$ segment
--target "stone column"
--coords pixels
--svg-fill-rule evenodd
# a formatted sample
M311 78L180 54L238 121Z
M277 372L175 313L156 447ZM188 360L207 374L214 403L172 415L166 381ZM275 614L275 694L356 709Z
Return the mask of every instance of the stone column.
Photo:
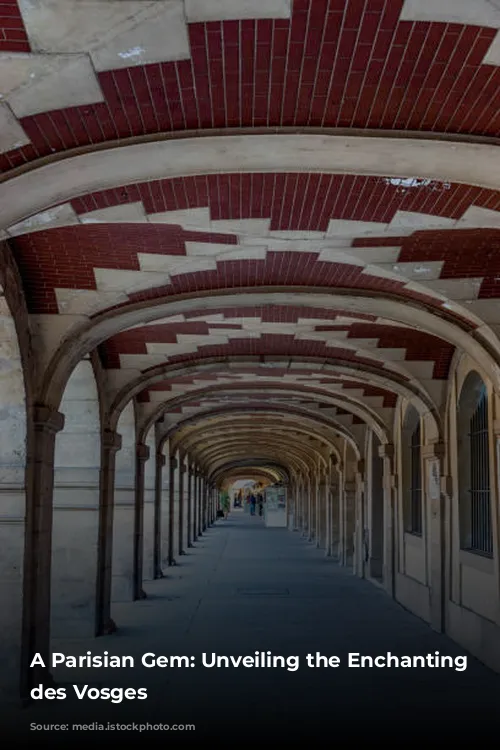
M194 538L193 527L193 474L192 467L188 464L186 477L187 481L187 547L189 548L193 547L192 542Z
M115 494L113 539L112 584L112 600L118 602L125 602L134 600L134 592L135 568L134 554L136 535L136 462L135 417L133 402L129 403L120 416L118 424L122 437L122 448L116 459Z
M302 536L307 539L308 534L310 514L311 492L311 485L309 477L307 477L304 484L303 505L303 513Z
M297 486L297 506L296 528L298 531L302 531L303 521L303 498L304 492L303 481L304 480L300 479Z
M106 429L102 431L101 447L100 494L99 525L98 558L96 605L96 635L108 635L116 630L116 626L111 616L112 566L113 548L113 529L116 452L121 449L122 443L120 435L113 431Z
M199 535L199 506L198 483L198 474L196 468L197 467L193 467L193 541L196 541Z
M179 555L185 555L185 548L184 521L185 515L185 480L186 468L184 460L184 457L180 457L179 462L179 477L178 488L179 508L178 517L179 521L178 534Z
M364 573L365 561L367 561L367 553L366 525L364 495L365 493L365 483L364 479L365 469L365 460L359 460L357 466L355 481L356 485L354 527L354 558L353 562L354 572L358 577L363 577Z
M162 537L163 525L163 504L162 500L163 492L163 475L166 458L162 453L156 453L155 460L155 488L154 511L154 579L163 578Z
M198 509L198 536L202 536L204 531L203 518L203 479L201 474L198 470L197 483Z
M395 511L396 497L395 453L393 444L384 444L379 447L379 454L383 461L384 523L383 575L383 580L384 588L391 597L395 597L396 555L396 546L395 542L396 526L396 515Z
M170 459L167 452L165 456L165 446L162 454L164 462L162 470L161 506L161 568L163 574L169 565L169 540L170 518Z
M143 516L143 572L142 577L143 581L152 581L155 577L155 492L156 470L156 443L154 430L150 430L146 443L149 450L149 457L146 462L144 468L144 493Z
M309 512L308 537L308 541L314 542L316 538L316 524L317 514L318 492L318 480L316 475L312 475L310 483L310 499Z
M175 510L175 500L176 492L175 481L176 477L177 461L175 457L171 457L169 467L169 514L168 537L168 565L171 566L175 564L174 545Z
M340 506L340 550L339 561L341 565L346 566L352 565L354 560L354 541L356 500L357 492L357 483L354 478L344 482L344 489L342 499Z
M430 623L432 628L439 632L444 631L445 618L444 614L445 606L445 561L444 534L445 512L445 494L442 490L442 484L446 490L446 481L441 480L442 467L445 453L445 446L442 442L423 446L422 452L425 468L424 476L426 484L423 494L425 509L427 500L430 511L430 523L427 540L429 547L430 595Z
M134 600L146 599L146 595L142 588L143 574L143 546L144 524L144 496L145 464L149 457L149 448L146 444L139 443L136 447L136 471L135 494L134 521L134 565L133 588L133 596Z
M321 481L319 486L318 499L318 513L317 532L316 547L327 550L328 529L329 525L328 517L329 509L329 486L326 475L323 473L321 477Z
M32 471L28 478L28 501L31 511L26 514L26 538L24 566L23 647L21 655L21 695L28 700L31 687L40 683L51 684L52 679L48 668L37 666L29 668L35 653L40 653L45 663L50 664L50 598L52 535L52 514L55 436L64 427L64 415L43 406L33 409L33 421L34 435L31 465ZM13 636L17 639L15 632L3 632L2 637L2 654L6 656L2 673L2 679L10 680L19 658L19 649L14 641L12 652L9 647ZM20 612L14 608L11 614L14 625Z
M334 469L331 476L329 492L329 528L327 550L327 555L339 561L340 539L340 517L341 495L342 477L339 469Z

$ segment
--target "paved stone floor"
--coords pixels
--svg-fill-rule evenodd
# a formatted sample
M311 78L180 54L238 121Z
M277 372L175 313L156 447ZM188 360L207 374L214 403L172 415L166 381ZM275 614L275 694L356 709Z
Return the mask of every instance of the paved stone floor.
M473 739L492 730L498 711L500 677L469 656L468 670L459 672L449 669L347 669L347 653L378 654L465 654L462 649L396 604L380 589L340 568L295 532L265 528L261 520L236 511L209 529L165 579L146 584L147 600L113 607L120 632L112 636L88 641L53 643L53 650L76 655L91 650L93 654L133 655L139 665L142 654L194 656L198 664L193 668L55 670L55 678L69 689L67 701L44 701L11 718L17 727L29 732L30 723L70 722L196 724L196 731L154 732L141 736L181 746L213 738L221 744L276 737L287 741L301 737L376 739L379 733L385 742L417 737L436 738L436 732L464 738L468 731ZM297 671L275 668L208 668L201 666L201 653L238 656L253 655L255 651L270 651L275 655L299 655L300 665ZM149 699L112 705L107 701L74 700L72 683L100 686L146 687ZM318 652L342 657L340 668L307 668L304 655ZM41 732L30 731L28 739L42 741ZM93 729L84 740L96 741L99 733ZM49 738L63 740L61 731Z

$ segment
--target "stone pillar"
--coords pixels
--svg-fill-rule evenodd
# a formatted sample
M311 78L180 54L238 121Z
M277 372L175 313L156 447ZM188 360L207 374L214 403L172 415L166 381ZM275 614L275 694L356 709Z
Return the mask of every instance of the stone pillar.
M201 474L198 470L197 483L198 509L198 536L202 536L204 531L203 518L203 479Z
M193 507L194 503L193 498L193 474L192 467L188 464L186 477L187 481L187 547L191 549L194 537L193 526Z
M186 540L184 531L186 512L186 500L185 496L186 492L186 465L184 462L184 457L180 455L179 460L179 555L184 555L185 551L184 549Z
M444 535L445 513L445 494L442 490L442 484L446 490L446 482L441 480L441 470L445 453L445 446L442 442L423 446L422 453L425 469L424 475L426 483L423 493L424 505L429 504L430 512L430 523L428 532L430 585L430 623L432 628L439 632L444 631L445 617L444 613L445 607L445 559Z
M144 523L144 494L145 464L149 457L149 447L144 444L139 443L136 447L136 470L135 493L134 522L134 565L133 588L133 596L134 600L146 599L146 595L142 588L143 574L143 545Z
M297 511L296 526L298 531L302 531L303 523L303 515L304 493L304 488L303 481L301 478L298 483L297 490Z
M379 454L383 461L384 520L383 577L384 588L391 597L395 597L396 555L396 546L395 542L396 526L396 489L395 466L395 453L393 444L384 444L379 447Z
M164 464L162 471L161 506L161 565L162 573L165 573L165 569L169 566L169 540L170 518L170 460L168 452L168 447L163 446L163 455Z
M302 536L306 539L308 535L310 516L311 492L311 482L308 476L304 484L303 509L303 515Z
M143 515L143 572L142 577L143 581L150 581L155 579L155 492L156 470L156 443L154 430L150 430L149 434L146 441L146 445L149 450L149 457L146 461L144 468L144 492Z
M357 492L357 483L355 479L344 481L344 485L340 507L340 548L339 561L342 566L351 566L354 561L354 543L355 521L356 502Z
M175 504L176 490L175 481L176 477L177 461L175 457L170 457L169 472L169 514L168 537L168 565L171 566L175 564L174 536L175 526Z
M367 560L366 519L365 514L365 504L364 500L365 490L364 476L365 472L365 460L358 461L355 479L356 488L354 502L354 556L353 563L354 573L359 577L364 577L364 567Z
M55 435L64 427L64 415L43 406L33 409L33 423L34 433L31 476L28 487L28 500L31 512L27 514L24 571L23 644L21 658L21 695L28 699L31 687L40 683L51 684L52 679L48 668L37 666L29 668L35 653L40 653L45 663L50 664L50 603L52 527L52 506L53 494ZM2 654L6 656L1 678L10 681L19 658L19 649L16 645L17 633L3 632L2 637ZM11 613L13 626L20 611L15 609ZM12 651L8 650L13 635L15 639ZM6 549L12 546L12 538Z
M327 544L329 523L328 519L329 507L329 486L326 475L322 474L318 495L318 513L317 532L316 547L326 550L327 548Z
M310 496L309 513L308 536L308 541L314 542L316 538L316 527L318 495L318 479L316 475L312 475L310 482Z
M106 635L116 631L116 626L111 616L113 537L114 500L115 482L115 464L116 452L121 449L122 443L120 435L113 431L106 429L102 431L101 444L100 497L97 583L96 600L96 631L97 635Z
M154 579L163 578L162 534L164 527L163 520L163 479L164 467L166 463L166 457L161 453L156 453L155 460L155 488L154 511Z
M133 601L135 592L135 565L134 552L136 541L136 461L135 418L133 403L129 402L119 419L118 428L122 437L122 448L116 458L115 495L113 535L112 588L112 600L118 602Z
M184 532L185 520L185 480L186 468L183 456L179 456L179 470L178 493L178 500L179 504L178 515L178 537L179 555L185 555L185 536Z
M335 469L332 474L329 492L329 528L327 550L326 549L327 556L332 556L335 560L339 560L340 542L340 515L342 479L340 471Z

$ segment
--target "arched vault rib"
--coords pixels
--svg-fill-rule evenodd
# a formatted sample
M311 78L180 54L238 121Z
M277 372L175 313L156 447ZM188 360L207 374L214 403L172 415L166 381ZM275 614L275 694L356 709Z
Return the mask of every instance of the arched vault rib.
M420 413L432 412L435 418L439 418L436 405L426 390L417 380L407 381L393 373L380 371L375 372L367 367L365 370L349 365L347 361L340 364L334 359L328 360L311 357L300 360L294 357L286 360L262 357L252 357L234 355L230 358L219 359L209 358L181 365L159 365L143 373L123 387L116 395L110 410L110 426L114 428L123 409L130 399L145 389L164 380L168 382L169 377L197 376L224 372L231 374L239 372L235 365L239 365L243 368L254 363L261 365L270 364L278 368L288 369L291 375L301 361L306 365L318 362L317 375L340 377L344 375L346 379L360 382L360 387L368 385L391 391L397 395L413 401Z
M68 157L32 169L5 181L0 188L0 230L51 206L85 193L143 181L200 174L246 172L327 172L396 177L411 177L469 184L495 189L500 186L500 157L496 145L422 139L324 134L227 135L152 141Z
M362 419L375 431L378 437L389 428L375 410L356 400L346 395L336 396L324 390L306 387L301 389L291 384L281 384L279 388L274 384L249 384L244 385L238 384L233 387L229 384L223 384L219 386L212 386L194 391L163 401L146 419L144 425L140 425L139 432L140 436L146 435L153 423L157 421L163 413L193 402L201 401L208 395L215 393L222 395L228 394L243 395L248 392L270 392L277 396L284 394L304 397L336 407L343 408Z
M361 456L360 449L353 434L343 425L339 424L336 420L319 415L314 416L302 409L295 407L288 407L286 411L282 409L267 407L250 407L244 404L236 404L231 407L209 408L203 412L186 417L182 417L173 424L166 426L164 430L160 428L159 441L159 452L163 449L164 442L183 428L198 424L208 423L213 426L215 418L223 417L228 423L240 416L258 415L267 415L275 419L279 419L280 423L284 422L298 416L303 420L304 424L310 423L312 431L316 431L320 428L340 437L350 444L359 460ZM385 444L390 442L387 435L383 434L381 442Z
M63 341L46 370L40 396L40 401L57 409L69 374L80 359L104 340L127 328L164 317L187 313L199 307L201 297L206 310L242 306L242 299L245 306L277 305L337 308L359 313L368 313L408 325L441 338L465 351L486 370L496 386L500 389L500 352L494 350L479 329L466 335L466 326L449 317L444 310L438 315L422 304L370 293L354 293L350 290L329 290L313 288L280 290L251 288L214 293L184 295L180 298L156 300L148 303L137 303L118 309L109 311L83 324ZM486 335L491 330L485 326Z
M312 466L322 465L326 463L325 458L317 446L305 437L303 439L297 430L294 435L288 433L292 431L279 428L274 434L268 430L262 430L256 429L252 431L246 430L236 435L230 433L226 435L226 440L220 439L198 447L198 454L201 465L206 465L227 455L232 451L242 451L242 455L251 454L255 450L261 454L269 450L278 455L294 456L305 461L309 460ZM248 440L251 435L252 441Z
M241 446L228 448L224 453L211 456L201 462L201 467L210 475L228 461L228 459L239 460L246 457L250 458L255 462L256 457L260 456L271 462L281 462L283 465L296 472L308 473L313 469L317 469L318 465L314 460L295 449L290 448L285 452L273 448L272 444L259 444L255 451L249 454L245 447L246 443L243 440Z
M205 444L207 440L207 432L211 443L213 439L217 438L217 442L220 442L220 437L226 438L229 430L240 430L246 434L253 434L257 429L250 413L245 419L240 415L229 420L214 422L213 418L207 423L202 422L197 428L196 424L190 431L185 428L178 433L172 444L174 451L177 447L181 452L196 452L198 444ZM286 432L301 433L309 440L315 440L325 445L325 456L334 454L338 462L341 462L340 451L333 441L332 431L328 434L321 425L316 425L313 419L309 423L304 420L299 426L288 414L286 419L280 419L280 428ZM265 414L259 416L262 431L267 433L271 430L276 432L276 420L273 415ZM304 423L308 425L308 429L304 428Z
M174 450L178 447L182 452L187 453L191 451L196 452L198 444L206 442L207 436L203 430L198 431L194 431L186 435L179 434L172 441L172 447ZM312 431L312 429L306 429L302 424L292 423L290 425L280 424L280 431L291 432L298 432L310 439L318 440L326 445L328 453L338 452L331 440L318 431ZM275 424L269 423L265 421L261 421L258 428L249 419L246 423L242 420L236 420L231 422L231 429L236 430L243 429L247 435L260 429L263 431L268 431L275 428ZM227 426L215 427L210 428L208 437L211 443L225 439L227 435Z
M254 467L250 467L247 469L234 469L229 473L225 473L219 488L227 490L237 481L243 479L251 479L255 482L268 483L272 484L281 481L281 475L277 472L273 472L270 468Z
M263 458L259 465L254 465L250 459L245 459L238 461L229 461L210 476L208 480L218 483L227 476L233 476L232 472L242 472L242 479L245 471L245 478L250 474L264 471L268 472L275 482L281 481L288 482L291 478L288 470L283 466L270 462Z

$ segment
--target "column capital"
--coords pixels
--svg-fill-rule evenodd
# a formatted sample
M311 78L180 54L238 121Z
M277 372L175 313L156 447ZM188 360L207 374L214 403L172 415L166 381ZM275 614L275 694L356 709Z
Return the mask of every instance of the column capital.
M380 458L386 458L390 459L394 458L395 453L395 449L394 444L390 443L379 445L378 450L378 454Z
M178 462L176 458L172 456L171 458L170 456L170 468L172 469L176 469L178 466Z
M437 442L422 446L422 458L433 459L431 458L441 459L444 457L446 449L445 444L442 442L435 441Z
M365 471L366 465L366 463L364 459L358 459L356 469L357 473L363 475Z
M64 428L65 418L63 414L58 411L42 405L38 405L33 407L33 422L36 430L54 434L60 431Z
M150 451L149 446L143 443L137 443L136 446L136 455L139 460L144 462L148 460L150 456Z
M164 466L166 465L166 456L162 453L156 453L156 460L159 465Z
M186 473L187 469L186 465L182 462L181 461L179 468L181 474L182 474Z
M115 431L108 429L104 429L102 433L102 444L105 449L112 451L117 451L121 449L122 445L122 438L120 434Z

